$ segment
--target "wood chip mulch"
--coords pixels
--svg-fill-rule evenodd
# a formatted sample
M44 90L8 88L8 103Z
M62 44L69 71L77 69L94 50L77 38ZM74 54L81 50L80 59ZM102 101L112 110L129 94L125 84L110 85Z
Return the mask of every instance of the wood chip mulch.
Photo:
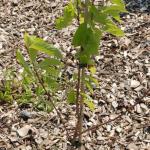
M82 150L150 150L150 13L150 0L125 0L129 14L121 14L123 21L120 26L127 36L120 38L113 37L109 35L104 36L100 45L100 54L95 59L97 66L96 78L100 81L100 86L95 89L95 93L93 97L96 108L94 112L85 107L84 122L84 129L86 129L97 124L106 122L120 114L122 114L121 118L99 127L98 129L89 132L83 133L83 143ZM64 5L65 6L68 1L54 0L0 0L0 80L3 80L3 74L7 69L14 68L17 72L20 68L16 61L15 55L17 47L18 48L22 49L23 53L26 54L23 43L23 35L25 31L43 38L62 50L63 55L66 60L67 66L67 73L71 74L76 70L75 61L72 55L75 51L71 44L72 36L77 26L74 24L65 29L59 31L55 29L55 19L62 14ZM49 113L36 111L31 108L25 109L20 108L15 102L12 106L6 105L0 105L0 150L71 150L70 143L67 139L66 132L55 111ZM64 102L60 102L57 106L62 113L67 125L68 129L72 129L75 126L76 120L74 116L74 106L70 106ZM60 97L64 96L63 90L59 95ZM73 130L69 130L70 134Z

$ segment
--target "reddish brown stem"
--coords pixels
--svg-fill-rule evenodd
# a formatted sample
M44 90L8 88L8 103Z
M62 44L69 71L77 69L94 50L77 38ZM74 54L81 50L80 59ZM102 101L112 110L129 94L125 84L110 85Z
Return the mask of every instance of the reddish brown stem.
M76 90L77 88L76 93L76 113L77 121L74 133L73 138L73 140L76 140L77 135L78 131L78 123L80 115L80 114L79 110L80 112L79 105L80 91L80 82L81 74L81 70L79 66L78 71L78 77L77 86Z
M77 134L77 136L80 136L80 134L83 134L87 132L95 130L104 125L111 122L116 120L120 118L121 118L122 114L120 115L118 115L118 116L103 123L98 124L87 129L83 131L79 134Z
M59 112L54 103L52 99L51 100L52 95L47 91L45 86L44 83L43 78L41 78L38 72L34 63L35 62L31 62L33 66L33 70L36 77L37 77L38 81L41 85L43 89L45 92L45 93L48 97L48 99L50 102L55 111L57 112L58 116L63 124L64 128L66 131L68 137L69 139L69 134L67 128L63 119L60 112ZM26 48L29 56L29 51L27 47Z
M80 82L81 74L81 70L79 66L78 71L78 77L77 86L76 90L77 88L76 95L76 115L78 118L79 114L79 103L80 89Z
M83 98L82 93L84 93L84 74L85 70L86 69L82 68L82 72L81 77L82 77L81 88L81 92L80 105L80 114L79 112L80 115L78 119L79 121L79 133L78 131L79 135L79 141L81 144L82 140L82 136L81 132L82 134L83 120L83 114L84 100L84 96Z
M34 69L34 71L39 81L39 82L44 90L46 95L48 96L48 99L52 105L54 109L57 113L60 119L63 124L64 128L66 131L68 137L69 139L69 134L67 130L67 128L65 124L64 120L61 115L61 114L56 107L52 99L51 98L52 96L51 95L46 89L44 85L44 83L42 79L42 77L41 79L36 69L33 67Z
M77 123L75 128L74 137L73 135L73 140L76 140L76 138L78 131L78 125L80 114L79 105L80 91L80 87L81 73L81 69L79 65L80 65L79 63L78 68L78 77L77 81L76 94L76 111ZM76 5L77 13L77 20L79 26L80 24L80 15L79 4L78 0L77 1Z

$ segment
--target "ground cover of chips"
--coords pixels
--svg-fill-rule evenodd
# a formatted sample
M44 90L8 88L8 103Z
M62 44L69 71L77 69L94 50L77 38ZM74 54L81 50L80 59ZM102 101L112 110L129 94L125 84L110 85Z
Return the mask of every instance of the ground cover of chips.
M88 108L85 108L84 121L84 127L85 129L94 125L105 122L115 117L122 112L121 118L104 125L93 131L83 134L83 149L90 150L121 150L125 149L132 150L150 150L150 63L150 14L150 2L147 0L126 0L126 5L130 13L122 15L123 21L120 28L125 32L126 36L121 38L116 38L109 35L104 36L100 44L100 54L95 58L97 66L96 76L100 83L100 87L95 89L94 100L96 107L95 111L91 112ZM22 52L26 55L23 43L23 34L25 31L43 38L62 50L63 56L67 66L67 68L64 73L71 76L76 69L76 63L73 57L75 50L71 45L72 35L76 28L75 24L61 31L56 30L54 22L57 17L60 16L67 1L55 0L29 0L25 1L21 0L0 0L0 81L4 78L2 73L10 68L14 68L14 70L19 71L20 67L17 63L16 58L16 50L18 47L24 51ZM6 104L0 106L0 149L3 150L7 149L10 150L53 150L57 149L62 150L71 150L69 141L67 141L66 131L64 131L63 126L55 111L49 113L37 111L31 108L22 109L15 103L11 106ZM68 128L73 128L75 125L74 106L70 106L64 102L60 102L57 106L62 113ZM59 93L60 98L64 97L65 86L64 90ZM28 115L29 119L25 122L24 118L24 114Z

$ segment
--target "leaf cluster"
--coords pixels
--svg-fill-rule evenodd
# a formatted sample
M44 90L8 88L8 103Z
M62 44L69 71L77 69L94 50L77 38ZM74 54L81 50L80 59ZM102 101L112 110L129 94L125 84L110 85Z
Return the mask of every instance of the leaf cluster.
M23 68L24 70L22 74L21 73L22 79L22 84L23 88L25 91L24 93L18 102L22 104L29 103L34 103L34 106L39 109L48 111L52 110L52 106L51 106L49 101L46 98L45 92L44 88L53 95L55 95L55 91L56 93L59 88L58 79L60 77L60 73L62 65L61 60L61 52L56 48L52 45L47 43L47 42L42 39L35 36L30 36L26 33L25 32L24 39L25 45L28 53L29 59L28 61L25 60L25 56L23 56L20 50L17 51L16 56L19 63ZM45 54L45 58L44 58L40 61L38 61L38 57L41 53Z
M79 62L80 65L89 67L89 70L91 75L85 76L84 83L90 94L94 93L93 92L93 84L98 86L98 81L92 76L96 73L96 68L94 67L94 63L93 56L98 55L99 46L101 38L104 33L108 33L113 35L116 36L124 36L124 32L116 25L116 21L117 22L121 23L120 13L124 13L127 12L127 11L124 4L122 0L110 0L103 6L96 6L94 5L92 0L88 0L88 4L86 4L81 0L75 0L74 2L70 1L70 3L65 7L64 11L64 15L56 20L56 26L59 30L60 29L64 28L71 24L74 20L78 18L79 24L79 25L74 35L72 40L72 44L76 47L80 47L80 50L77 52L76 57ZM76 97L76 91L72 88L71 87L68 93L68 100L70 104L75 103ZM84 93L81 93L85 103L87 105L93 110L92 108L94 108L94 104L91 103L91 99L89 95ZM85 7L87 10L87 12L85 12ZM76 78L73 80L75 81L78 79ZM88 99L89 101L86 100Z
M84 21L84 10L84 3L80 0L78 0L79 7L81 11L80 12L80 24L74 35L72 43L75 47L81 46L84 49L78 53L77 57L83 65L84 64L90 64L92 63L91 56L96 55L98 54L99 44L101 38L103 34L101 33L109 33L116 36L123 36L124 34L122 30L116 25L115 21L121 22L120 15L120 13L125 12L127 12L125 8L125 6L122 0L110 0L108 5L97 7L91 3L93 2L89 0L88 8L88 12L87 17L88 15L87 21ZM59 29L66 27L71 24L74 18L78 16L75 3L71 2L65 7L64 11L64 15L56 20L56 27Z

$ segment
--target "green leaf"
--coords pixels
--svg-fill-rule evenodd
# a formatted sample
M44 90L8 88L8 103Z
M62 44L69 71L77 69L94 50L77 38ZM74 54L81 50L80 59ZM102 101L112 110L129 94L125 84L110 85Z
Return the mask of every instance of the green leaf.
M111 14L113 11L116 12L127 12L127 9L126 11L125 7L118 5L113 5L109 6L105 7L106 8L102 11L105 13L109 13L111 16Z
M46 83L49 89L53 89L53 91L58 88L58 82L57 84L56 80L49 76L47 76L45 80Z
M87 26L84 22L83 24L80 24L80 25L75 33L74 37L73 38L73 42L72 42L74 46L80 46L85 44L86 42L86 38L89 33L87 31Z
M90 82L86 80L85 81L86 86L90 92L91 93L93 94L94 93L93 88Z
M78 58L81 64L90 64L90 59L91 61L90 56L86 56L88 55L84 52L80 52L77 58Z
M35 102L34 105L38 110L47 111L45 112L50 112L54 109L53 108L50 102L46 100L45 100L41 99L43 100L38 100L36 104Z
M92 5L90 10L93 15L93 17L94 21L102 24L106 24L106 23L108 16L107 14L102 12L103 11L99 11L96 7Z
M3 99L5 101L9 103L13 102L13 98L11 94L9 93L5 93Z
M65 7L64 12L64 13L63 17L58 18L56 21L56 27L57 29L61 29L69 25L70 25L70 22L71 24L73 17L74 19L75 14L75 10L73 5L71 2Z
M94 66L90 66L89 69L92 75L94 75L96 72L96 67Z
M109 20L106 25L104 29L105 29L105 31L112 34L112 35L119 36L124 36L124 32L119 28L110 20Z
M126 10L125 9L121 10L119 7L121 6L107 6L109 7L104 7L103 12L104 13L108 16L111 16L116 20L121 23L120 12L126 12ZM108 19L107 19L105 23L108 23L106 22L110 20Z
M97 79L91 76L89 76L90 81L92 82L97 86L99 86L99 83Z
M116 11L116 13L114 10L112 13L111 11L111 16L117 21L120 23L122 22L121 18L120 17L120 13Z
M98 28L94 28L93 31L90 27L89 30L89 35L87 35L87 40L86 38L87 41L84 46L83 45L85 52L86 50L86 53L90 54L88 55L98 54L98 50L101 36L101 32Z
M70 104L74 104L76 99L76 93L72 88L68 93L67 98L67 102Z
M60 72L59 68L53 67L45 67L45 68L47 75L52 76L56 78L59 76ZM44 70L44 67L43 68Z
M95 88L95 86L99 86L98 80L91 75L86 75L85 78L84 83L85 81L86 86L92 95L94 91L93 89L93 85Z
M32 75L32 73L29 66L28 65L24 59L24 58L20 51L18 49L16 55L18 62L21 64L19 65L23 65L22 66L29 75Z
M99 42L101 37L101 33L99 29L95 28L93 30L90 26L89 28L88 25L84 23L80 25L75 34L73 40L73 45L76 46L82 46L83 48L82 57L86 57L85 58L91 55L99 53L98 52ZM88 57L87 59L89 59Z
M94 61L93 60L90 56L86 51L80 51L76 54L76 58L80 61L80 64L82 64L85 65L83 64L88 65L94 65Z
M39 66L42 68L44 68L52 66L56 66L60 65L60 61L58 59L52 58L47 58L45 59L39 63Z
M24 36L24 40L26 48L28 48L33 44L36 39L36 36L31 36L27 33L25 33Z
M27 76L27 75L24 71L21 75L23 79L22 78L22 83L24 87L28 87L29 86L33 83L35 82L35 77L33 76Z
M122 6L126 6L125 5L123 1L124 0L111 0L111 3L124 7Z
M44 89L40 86L37 86L35 89L35 94L38 96L40 96L44 94L45 93Z
M29 48L39 51L51 56L55 56L59 58L61 58L61 54L59 50L53 46L54 45L49 44L43 40L39 38L38 39L37 37L33 43Z
M36 51L33 49L29 48L28 50L29 54L29 56L32 62L35 62L37 55L37 51Z
M28 49L31 44L31 40L30 42L29 36L26 32L24 35L24 39L25 45Z
M93 100L89 95L82 93L82 94L84 98L84 103L88 106L91 111L94 111L95 107L94 102L93 104Z
M28 50L31 61L34 62L36 58L37 54L37 53L38 52L33 49L29 48L34 42L36 40L36 36L29 36L29 34L27 33L24 34L24 39L25 45Z
M111 16L116 20L119 22L121 22L120 16L120 12L127 12L127 11L124 6L125 5L110 5L112 6L107 6L102 8L100 12L95 6L91 6L91 12L93 13L93 17L94 21L99 23L103 25L104 26L108 24L111 20L110 20L109 16Z

